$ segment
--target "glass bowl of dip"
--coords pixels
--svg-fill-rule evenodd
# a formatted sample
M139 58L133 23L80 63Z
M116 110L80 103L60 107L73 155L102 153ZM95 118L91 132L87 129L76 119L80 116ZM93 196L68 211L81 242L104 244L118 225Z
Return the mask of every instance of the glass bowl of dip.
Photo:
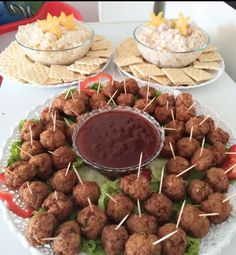
M17 42L22 49L28 57L34 61L47 65L68 65L85 56L91 47L94 36L94 31L92 27L87 24L77 21L76 21L87 34L86 38L79 43L75 44L76 37L81 36L85 36L79 33L77 35L75 30L73 33L63 36L58 40L53 36L47 34L47 39L45 39L43 34L41 40L39 35L35 37L31 35L34 46L29 46L27 43L27 33L23 33L32 30L31 34L38 32L37 28L33 28L37 23L35 22L22 27L18 31L15 38ZM50 44L55 45L54 49L47 49ZM45 45L45 41L47 45L43 49L39 46Z
M206 40L201 43L199 42L201 45L197 47L194 47L192 49L184 50L170 50L165 47L174 43L176 33L169 36L162 36L160 45L151 47L152 42L155 44L154 40L149 31L149 37L144 39L149 41L149 46L143 42L142 37L146 34L142 32L146 29L150 29L147 24L142 24L134 29L133 36L136 42L138 48L143 58L148 62L156 65L160 67L165 67L176 68L183 67L187 66L195 61L208 46L210 41L209 35L201 29L202 37L197 39L202 40L203 36ZM183 39L182 41L175 43L184 47L185 43ZM194 46L198 40L193 39L190 43ZM184 37L181 38L184 39Z
M157 121L148 114L137 109L126 107L110 107L108 108L95 110L82 117L75 128L73 135L73 146L75 149L77 154L83 159L85 163L96 169L103 174L107 175L110 177L117 177L128 173L137 171L141 152L143 153L142 167L146 165L159 155L163 145L164 137L164 132Z

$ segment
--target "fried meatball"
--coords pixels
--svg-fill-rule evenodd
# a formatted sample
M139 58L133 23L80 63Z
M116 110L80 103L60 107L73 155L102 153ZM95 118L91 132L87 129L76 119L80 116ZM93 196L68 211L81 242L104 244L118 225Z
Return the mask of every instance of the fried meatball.
M112 196L113 198L116 202L115 202L111 199L108 200L106 212L107 216L113 221L117 223L121 221L126 215L131 213L133 211L134 207L134 205L131 199L124 195L125 194L120 193Z
M77 222L79 223L83 236L87 239L91 240L95 240L99 238L104 227L107 221L107 218L105 214L101 209L94 205L92 205L92 211L90 207L90 206L85 207L85 208L78 212L77 218Z
M81 242L81 237L79 225L78 226L77 222L72 220L73 221L69 221L65 222L59 226L55 233L56 238L53 242L52 246L53 248L53 252L58 255L75 255L79 253Z
M113 255L120 255L124 253L125 244L129 237L129 236L124 226L119 227L116 231L115 227L116 229L116 225L108 225L103 228L101 237L101 241L104 251L105 249L106 254Z
M63 112L63 108L66 101L67 100L66 95L67 94L62 93L64 94L61 94L55 97L53 100L52 104L52 108L60 112Z
M150 181L144 176L140 175L138 179L137 176L137 174L131 174L122 178L120 183L120 187L123 191L126 194L134 199L145 200L151 193Z
M76 155L74 151L70 148L66 146L63 146L58 148L53 152L52 157L53 166L57 169L67 168L65 167L67 167L69 163L73 163L76 159Z
M40 134L40 142L43 146L45 148L51 151L53 151L62 146L65 144L66 137L65 136L61 131L57 129L53 130L53 128L51 128L46 130Z
M118 90L116 86L117 85L113 83L109 83L107 84L103 87L102 94L108 99L112 96L114 95L113 99L116 99L117 98L119 94Z
M67 131L66 136L70 143L72 143L72 137L74 132L75 126L76 128L77 123L72 123L74 124L71 124Z
M154 114L154 116L156 119L160 124L164 125L172 120L172 115L171 108L173 112L174 115L175 113L175 108L170 106L168 106L168 108L165 106L156 106Z
M160 106L174 106L175 104L175 100L174 96L168 93L164 93L160 95L159 95L156 100L157 105ZM168 104L167 102L168 100Z
M177 141L182 138L185 132L185 123L181 121L177 120L173 120L169 122L164 126L167 128L174 129L172 130L166 130L166 135L169 136L173 137L175 141Z
M145 201L144 206L145 210L151 215L155 216L159 224L160 223L165 223L169 221L171 217L173 210L173 204L171 200L166 196L164 194L154 193L153 193L151 197Z
M139 93L141 97L142 98L147 99L145 98L151 99L155 97L156 95L156 90L152 87L149 86L149 89L148 86L144 86L139 89ZM148 91L148 96L147 94Z
M63 108L64 113L70 116L77 116L86 112L86 107L85 103L77 99L70 99L66 101Z
M131 78L127 78L129 79L126 79L121 82L120 83L118 86L119 89L123 91L124 91L124 86L126 86L126 92L135 95L139 93L139 88L138 84L136 80Z
M165 137L162 149L160 153L161 156L166 158L170 158L173 156L170 146L170 142L175 153L176 147L176 143L173 137L169 136L165 136Z
M82 184L84 185L79 184L74 187L73 190L73 199L76 205L80 207L85 207L89 205L88 201L88 197L90 199L91 203L96 204L97 204L98 200L100 196L100 191L99 187L96 182L91 181L87 181Z
M225 153L225 146L224 144L220 142L217 142L213 144L214 145L209 148L212 150L213 154L213 159L214 165L222 165L227 159L227 155Z
M204 139L202 138L207 135L210 129L210 125L209 125L206 120L203 124L202 122L203 120L204 119L200 116L196 117L191 117L186 123L185 128L185 132L188 134L192 133L191 132L192 126L193 128L192 136L198 140Z
M165 195L172 200L180 200L184 199L185 193L185 186L182 177L176 177L176 175L172 174L170 175L164 176L163 181L163 185L162 190Z
M131 108L134 104L135 100L135 96L132 94L128 93L124 94L126 93L122 93L118 96L117 101L118 105L123 106L131 106Z
M218 193L214 193L209 195L207 200L203 201L201 204L201 210L202 210L206 213L219 213L219 215L209 217L209 221L214 224L218 224L223 222L227 220L228 219L230 215L232 210L232 206L229 201L227 201L223 203L223 200L227 198L226 197L224 194Z
M194 155L195 151L200 148L200 145L198 141L194 138L190 139L189 137L183 137L177 142L176 146L178 155L189 159L190 158Z
M55 125L56 129L60 130L62 133L66 135L67 129L66 123L64 121L60 120L56 120L56 124ZM54 124L53 122L49 122L45 125L44 130L45 130L49 129L54 128Z
M20 159L24 161L28 161L31 157L27 154L33 155L32 156L43 153L43 148L39 141L33 140L32 143L32 145L30 141L28 141L24 142L21 147L22 150L20 152Z
M52 161L50 155L46 153L42 153L34 156L30 158L29 163L35 168L37 173L37 177L41 180L45 181L46 180L50 177L53 171L52 168Z
M141 218L140 216L136 214L132 214L128 219L126 223L127 228L130 234L138 233L155 234L157 233L157 222L154 216L152 216L145 214L141 214Z
M140 99L136 100L134 107L142 111L144 110L145 112L149 114L153 114L155 110L155 102L153 102L148 106L147 106L150 102L151 101L149 98L148 102L146 99Z
M191 164L193 165L196 164L195 169L198 171L202 171L207 169L212 166L213 162L213 154L211 150L207 148L203 148L202 151L202 155L201 152L201 148L194 153L194 154L191 160Z
M183 210L182 216L180 222L180 227L184 230L189 234L197 238L201 238L207 235L208 233L210 224L208 219L204 217L198 216L203 213L205 212L203 212L194 206L187 204L186 204Z
M68 172L66 175L67 169L62 169L58 171L52 176L52 177L50 181L51 188L54 190L63 192L64 193L71 193L73 189L77 182L77 177L74 171L68 171Z
M34 140L38 140L40 136L40 135L43 131L44 126L43 125L41 121L31 120L27 120L23 125L23 126L20 132L21 138L21 139L25 141L30 141L31 139L30 128L31 126L32 135L32 139Z
M55 230L58 224L56 219L54 215L50 213L44 212L42 213L38 213L31 218L28 224L26 231L26 238L31 245L36 247L39 246L43 245L49 242L48 240L44 240L42 239L52 237Z
M40 181L32 181L34 182L30 182L22 184L19 190L20 196L26 206L31 208L38 209L42 204L44 200L47 196L49 192L48 190L48 186L44 183Z
M211 186L206 182L201 180L196 179L191 181L187 189L187 192L192 202L198 204L204 200L207 199L208 196L213 193L213 190Z
M55 216L58 221L62 221L69 217L72 212L73 208L73 202L71 198L67 197L64 193L56 191L52 192L54 193L50 193L44 201L42 205L46 210L47 208L47 212L51 213Z
M229 185L228 177L227 176L222 168L219 168L213 167L208 170L207 171L207 175L206 180L211 186L214 190L216 192L224 193L227 192Z
M140 233L136 233L132 235L131 235L125 245L125 255L161 255L161 244L153 245L154 242L158 240L158 238L156 235L150 234Z
M190 162L186 159L185 158L180 156L176 156L174 159L174 157L169 159L167 163L167 170L168 174L176 174L176 175L182 172L189 167L190 167Z
M40 118L41 122L45 125L50 122L52 122L55 115L56 115L56 120L59 120L60 119L60 115L58 111L52 108L51 109L48 107L44 109L43 109L40 114Z
M37 172L36 168L34 166L27 162L26 162L19 161L14 163L5 169L4 178L5 183L8 188L13 189L19 188L22 184L28 181L30 181L36 176Z
M212 127L207 136L207 141L211 143L212 144L217 143L215 142L220 142L224 144L227 144L229 140L229 134L225 131L222 129L218 127L217 129L213 128Z
M176 119L186 122L187 121L192 117L196 116L196 112L194 107L190 108L189 107L184 105L184 104L177 106L176 109Z
M184 255L188 244L186 233L180 228L176 228L176 225L172 223L168 223L158 229L158 237L161 238L175 231L175 230L179 230L175 234L170 237L162 242L162 254L165 255Z
M80 93L78 90L72 93L73 94L73 98L82 102L87 106L89 102L89 97L84 91L80 91Z
M192 95L189 93L181 93L181 94L177 96L176 101L176 106L184 105L188 107L190 107L193 103Z
M96 93L92 95L89 102L92 109L93 110L101 108L107 104L106 99L104 95L100 93Z

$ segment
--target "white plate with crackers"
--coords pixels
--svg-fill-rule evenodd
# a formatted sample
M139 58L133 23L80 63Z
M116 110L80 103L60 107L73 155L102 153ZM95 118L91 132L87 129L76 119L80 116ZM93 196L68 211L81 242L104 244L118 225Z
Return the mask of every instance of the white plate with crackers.
M3 77L7 77L16 81L22 85L43 88L51 88L66 87L74 85L82 81L103 71L109 64L113 56L113 52L112 43L104 37L100 35L95 35L91 48L84 58L79 59L70 65L66 66L62 65L55 65L47 66L33 61L26 56L16 41L13 41L0 55L0 73Z
M217 47L213 45L209 45L203 52L198 59L188 66L183 68L161 68L156 65L146 62L141 55L133 38L130 37L124 40L116 49L116 56L114 62L117 66L118 70L124 75L142 82L149 81L154 84L157 84L163 86L167 86L179 89L187 89L196 88L208 85L212 83L218 79L223 73L225 68L224 61L222 57L218 51Z

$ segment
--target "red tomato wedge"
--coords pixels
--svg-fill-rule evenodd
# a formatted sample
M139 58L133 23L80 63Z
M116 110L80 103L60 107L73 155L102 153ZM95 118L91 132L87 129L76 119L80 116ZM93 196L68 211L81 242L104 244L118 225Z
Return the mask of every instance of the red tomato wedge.
M113 81L112 80L112 76L106 73L100 73L92 77L88 78L82 82L80 84L80 90L85 92L87 94L91 96L92 95L95 93L96 93L96 91L90 88L94 83L98 83L99 82L104 83Z
M223 169L226 171L232 167L232 170L227 173L227 177L230 179L236 179L236 161L231 159L227 161L223 164Z

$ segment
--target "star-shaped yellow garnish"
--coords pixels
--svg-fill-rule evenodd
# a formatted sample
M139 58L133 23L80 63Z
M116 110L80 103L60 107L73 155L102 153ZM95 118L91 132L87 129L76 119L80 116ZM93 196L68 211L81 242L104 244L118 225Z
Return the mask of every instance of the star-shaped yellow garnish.
M157 27L163 23L164 23L163 12L159 12L158 15L154 15L156 14L153 12L151 12L150 16L150 20L149 24L153 26Z
M178 18L175 22L175 28L177 28L180 32L181 33L185 36L187 35L187 26L190 18L188 17L183 17L185 16L181 13L179 13Z
M59 18L59 21L60 25L68 29L69 30L75 30L76 28L76 26L74 20L74 16L73 14L66 16L64 12L61 12L61 14Z

